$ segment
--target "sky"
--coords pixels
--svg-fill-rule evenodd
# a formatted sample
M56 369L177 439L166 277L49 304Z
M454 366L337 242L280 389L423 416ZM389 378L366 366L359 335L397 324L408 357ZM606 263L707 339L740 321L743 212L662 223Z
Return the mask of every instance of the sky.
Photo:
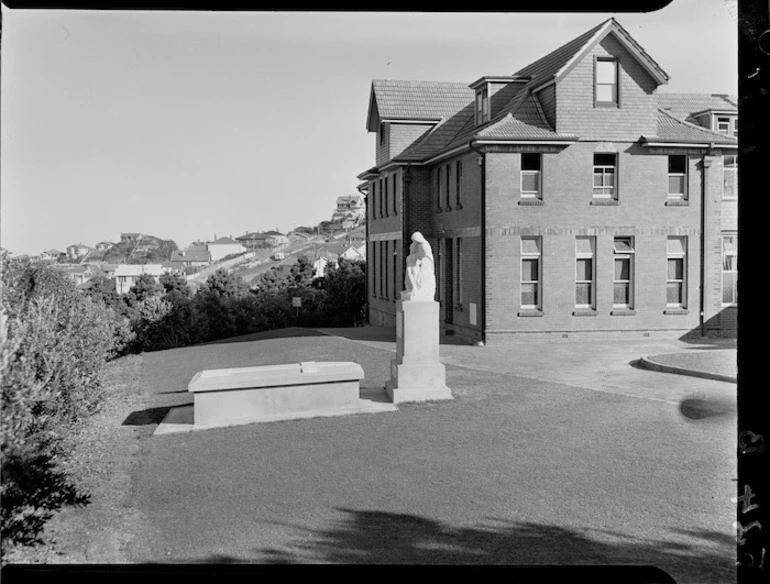
M120 232L139 232L175 241L181 249L195 241L273 229L284 231L330 219L337 197L357 193L358 174L374 165L375 137L365 127L372 78L471 82L484 75L509 75L613 15L671 77L659 91L737 94L737 25L727 0L674 0L668 7L649 13L483 13L80 11L3 9L0 84L0 245L14 254L37 255L50 248L64 251L69 244L120 240Z

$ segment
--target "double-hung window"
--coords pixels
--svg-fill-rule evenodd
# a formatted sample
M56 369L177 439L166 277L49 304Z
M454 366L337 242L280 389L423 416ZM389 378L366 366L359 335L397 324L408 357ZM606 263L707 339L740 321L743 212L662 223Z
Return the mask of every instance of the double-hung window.
M521 175L520 188L521 198L532 199L538 199L542 198L541 183L541 154L533 153L521 153Z
M722 305L729 305L737 304L738 292L737 287L738 265L738 240L737 235L722 236Z
M383 197L383 206L382 214L385 218L389 215L388 210L388 200L389 196L388 181L388 176L381 180L381 189Z
M737 155L723 155L723 199L728 200L733 200L737 199L738 193L738 176Z
M687 200L688 196L687 189L687 155L668 155L668 198L671 200Z
M619 308L633 309L633 288L634 266L634 251L633 238L629 237L616 237L614 240L614 270L613 293L613 307Z
M618 68L616 59L601 57L596 59L595 66L595 103L598 105L618 105Z
M383 180L381 177L379 180L379 213L380 217L384 217L385 215L384 209L383 205L386 194L383 188Z
M371 203L370 201L371 215L372 219L376 219L377 199L377 181L372 181L371 186Z
M438 211L442 211L441 202L441 167L436 167L436 193L437 207Z
M577 237L576 242L576 289L575 304L576 308L589 310L595 308L595 237Z
M392 188L393 198L393 213L395 216L398 212L398 208L397 185L397 175L394 173L391 177Z
M729 135L730 131L730 117L717 117L717 132L722 134Z
M455 178L456 192L456 208L460 209L462 208L461 201L461 188L462 176L463 168L462 161L458 160L456 163L456 174Z
M541 306L541 237L521 237L521 308L526 309L539 310Z
M451 164L447 164L445 171L445 190L446 204L447 210L451 210L451 192L450 188L451 178L451 171L452 169Z
M617 200L616 175L617 165L616 158L616 154L612 153L594 153L593 180L593 197L597 199Z
M490 117L488 89L485 86L485 88L478 90L476 94L476 109L475 120L477 126L489 121Z
M455 279L455 300L457 305L462 305L462 238L457 238L455 241L455 247L456 263L453 271Z
M680 308L686 308L686 237L669 237L667 241L667 307Z

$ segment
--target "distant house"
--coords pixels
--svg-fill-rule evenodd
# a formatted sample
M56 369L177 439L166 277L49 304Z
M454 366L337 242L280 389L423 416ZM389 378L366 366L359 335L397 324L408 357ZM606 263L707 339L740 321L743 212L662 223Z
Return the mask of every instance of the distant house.
M121 233L120 238L121 236L121 242L131 242L141 240L144 234L138 233L134 233L128 232L126 233Z
M199 242L189 245L184 251L173 251L170 261L174 263L181 263L185 268L203 266L210 264L212 260L210 251L207 248L206 244Z
M289 244L289 238L285 235L277 231L268 231L265 232L267 244L272 247L277 247L283 245Z
M290 242L303 242L307 241L313 237L312 235L302 231L292 231L286 235Z
M96 267L91 265L71 264L58 264L53 266L55 270L65 275L74 282L75 286L81 286L90 280L95 276L104 273Z
M76 261L86 256L93 248L81 243L71 245L66 248L66 254L68 258L72 261Z
M221 237L205 245L210 254L211 261L217 261L229 255L246 253L247 247L241 243L228 237Z
M95 245L95 250L99 252L102 252L107 251L115 245L114 243L107 241L102 241L104 242L100 242Z
M288 244L290 240L287 236L277 231L268 231L266 232L253 232L234 238L237 242L243 245L248 249L253 249L263 247L277 247Z
M54 249L50 249L42 252L40 256L41 260L48 261L57 261L59 258L67 256L66 252L64 252Z
M128 292L138 278L143 274L147 274L153 277L157 282L162 274L166 271L161 264L137 264L135 265L121 264L115 270L114 274L116 282L116 290L118 294L124 294Z

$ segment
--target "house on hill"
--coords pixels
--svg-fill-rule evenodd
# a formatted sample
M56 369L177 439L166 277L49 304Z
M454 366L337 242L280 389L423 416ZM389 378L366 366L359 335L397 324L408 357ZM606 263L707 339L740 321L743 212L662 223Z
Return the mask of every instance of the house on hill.
M99 252L103 252L107 251L115 245L114 243L107 241L102 241L104 242L100 242L95 245L95 250Z
M366 126L376 137L374 165L358 176L367 197L368 302L372 324L394 326L411 234L420 230L432 245L437 277L437 295L444 330L471 340L492 343L517 335L539 333L567 336L589 333L735 336L736 332L737 221L736 108L728 96L665 94L657 90L669 82L668 74L613 17L512 74L484 75L470 83L382 80L372 81Z
M208 249L206 244L201 242L197 242L192 244L182 251L173 251L169 262L176 264L181 264L184 268L204 266L210 264L212 260L210 251Z
M116 290L118 294L124 294L128 292L138 278L142 275L147 274L151 276L158 282L160 277L167 269L164 269L162 265L158 264L121 264L115 270L114 275L116 282Z
M62 258L66 258L68 253L55 249L49 249L42 252L39 259L46 261L56 261Z
M205 245L210 254L211 261L217 261L229 255L245 253L248 249L243 244L229 237L221 237Z
M68 259L75 262L84 257L90 252L91 252L93 248L81 243L71 245L66 248L66 254Z

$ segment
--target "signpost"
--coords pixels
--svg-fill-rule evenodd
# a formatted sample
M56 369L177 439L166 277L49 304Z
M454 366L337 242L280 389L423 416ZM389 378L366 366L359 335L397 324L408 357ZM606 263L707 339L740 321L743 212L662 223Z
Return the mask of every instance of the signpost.
M302 305L302 299L299 297L292 297L292 304L296 309L296 317L298 321L298 318L299 309Z

